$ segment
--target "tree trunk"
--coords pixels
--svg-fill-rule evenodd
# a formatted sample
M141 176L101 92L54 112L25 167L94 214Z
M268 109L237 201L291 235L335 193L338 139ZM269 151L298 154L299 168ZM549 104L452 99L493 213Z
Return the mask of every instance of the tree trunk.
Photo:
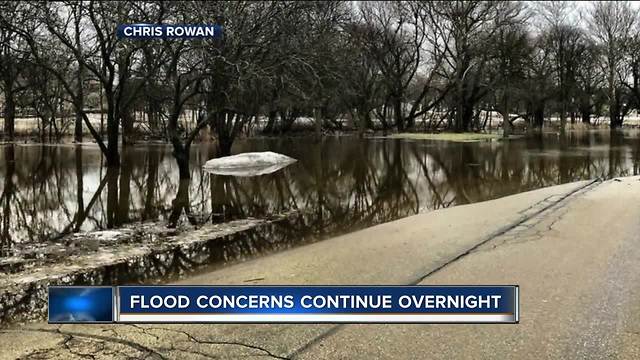
M152 95L148 94L147 97L147 116L150 130L152 135L156 136L159 132L158 115L158 110L156 110L160 108L160 105L156 99ZM155 88L155 84L152 84L153 88Z
M211 203L211 220L213 224L225 222L235 217L238 211L238 209L233 206L234 204L229 193L233 192L229 177L211 177L210 185Z
M176 147L174 144L174 156L176 160L179 169L179 173L180 179L190 179L190 170L189 161L190 149L190 145L178 146Z
M405 130L405 125L403 116L402 105L402 99L399 97L395 97L393 101L393 108L396 126L398 131L401 132Z
M233 142L233 135L230 130L229 121L234 121L228 119L228 114L224 112L220 112L215 115L215 129L217 136L218 149L217 150L217 157L228 156L231 154L231 149Z
M114 116L113 109L113 102L110 102L110 106L108 106L107 123L107 140L108 138L107 151L106 156L107 166L111 167L115 167L119 166L120 160L119 161L118 141L119 129L118 123L118 119Z
M280 111L280 122L279 133L285 133L291 130L292 127L299 115L299 110L295 108L285 111Z
M100 118L100 128L99 135L102 136L104 135L104 103L102 86L99 86L99 98Z
M126 157L126 152L125 157L121 163L119 180L118 209L116 215L116 225L121 226L129 221L130 204L129 200L131 191L130 189L131 175L131 167L132 165Z
M172 202L172 209L168 221L168 228L175 228L178 224L181 214L185 212L191 224L195 224L195 218L191 216L190 206L189 191L189 186L190 182L189 178L181 178L179 184L178 190L176 196Z
M121 113L122 131L122 145L129 145L134 143L134 118L130 110L126 110Z
M263 133L267 134L271 134L273 133L277 115L277 110L271 110L269 113L267 123L263 129Z
M4 130L5 138L9 141L13 141L15 138L15 111L16 107L15 100L14 96L11 90L5 90L6 96L5 100L4 113ZM7 89L7 87L4 88Z
M82 130L83 119L82 115L76 112L75 121L74 136L74 140L77 144L78 143L82 142L83 138L83 128Z
M119 167L112 166L107 168L107 174L106 172L107 182L107 228L112 228L116 226L116 216L118 209L118 187Z
M463 132L470 131L471 129L471 125L473 121L473 104L470 102L466 102L463 104L462 111L462 130Z
M589 109L590 108L583 108L581 111L581 115L582 123L585 124L590 124L590 120L591 112Z
M614 129L617 128L621 127L622 123L621 119L620 108L616 92L614 91L613 99L610 103L609 111L610 119L610 128Z
M230 137L225 135L226 136L220 137L222 136L218 136L218 146L217 157L220 157L227 156L231 155L231 150L233 142L234 141Z
M83 139L83 118L82 114L80 110L84 110L84 94L83 89L84 71L84 67L79 63L79 68L77 76L77 85L76 110L75 122L74 133L74 141L80 143Z
M566 107L564 99L561 99L562 105L561 103L560 122L560 127L562 132L565 130L566 126L566 119L567 121L566 112Z
M15 210L11 203L15 194L15 181L14 176L16 167L15 156L15 149L13 143L3 147L4 157L6 169L4 180L2 196L0 200L2 203L2 216L0 220L2 230L0 233L0 256L5 257L12 252L13 242L10 231L11 221L11 214L12 210Z
M609 64L608 65L608 72L609 112L610 128L614 129L618 127L619 115L618 101L616 92L615 75L615 63L613 59L616 55L612 53L613 49L612 50L610 46L608 57Z
M365 113L367 112L363 112L358 109L355 109L353 116L355 117L354 122L356 124L357 128L358 138L363 138L364 137L364 133L367 128L367 121L366 117L369 115Z
M503 138L508 138L508 137L512 132L511 125L509 117L509 112L505 110L503 110L500 112L503 119Z
M75 53L78 64L76 83L77 87L76 108L76 112L74 132L74 141L78 143L82 142L83 132L83 118L82 113L84 110L84 90L83 92L85 73L86 69L81 60L81 54L83 54L83 43L81 40L81 22L82 2L78 2L74 8L73 6L75 41L75 45L78 51Z
M315 136L316 140L320 139L322 135L322 119L321 110L317 108L314 108L313 113L315 129Z
M147 177L146 186L146 190L142 220L155 219L157 215L156 212L156 207L154 199L158 177L159 151L155 150L150 151L148 157Z
M464 36L456 36L455 40L456 44L456 50L459 50L459 54L461 54L461 58L457 59L455 73L455 110L454 127L456 132L464 132L464 122L463 118L465 98L466 97L464 79L465 81L465 69L468 69L468 63L466 60L466 40Z
M77 210L75 218L76 220L83 219L85 218L84 209L83 192L84 194L83 177L82 147L76 144L75 151L75 162L76 178ZM75 222L79 224L79 221Z
M544 104L537 104L534 109L534 115L533 113L534 123L534 127L538 128L542 128L544 123Z

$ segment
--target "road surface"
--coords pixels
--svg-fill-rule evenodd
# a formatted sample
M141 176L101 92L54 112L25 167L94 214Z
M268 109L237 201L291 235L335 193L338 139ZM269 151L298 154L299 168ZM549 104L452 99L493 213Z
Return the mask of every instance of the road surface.
M0 358L60 358L123 358L192 359L265 357L295 359L489 359L640 359L640 176L603 181L586 181L552 187L476 204L455 207L418 215L236 265L190 278L181 284L520 284L520 323L513 325L137 325L61 325L33 324L0 330Z

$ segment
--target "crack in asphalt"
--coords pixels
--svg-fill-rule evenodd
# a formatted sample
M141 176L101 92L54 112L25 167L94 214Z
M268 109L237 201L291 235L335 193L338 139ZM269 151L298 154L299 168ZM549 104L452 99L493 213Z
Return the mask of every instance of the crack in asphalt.
M596 179L565 194L561 196L556 200L534 212L532 214L526 215L515 221L503 227L492 233L471 247L451 259L448 260L409 283L408 285L416 285L432 275L458 260L466 256L485 244L511 231L524 224L528 221L544 213L548 210L553 209L558 204L570 197L586 189L588 189L594 185L598 185L602 183L602 179Z
M547 211L533 215L523 223L519 224L510 231L493 239L496 243L485 249L479 247L472 252L484 252L493 250L504 246L521 244L542 239L545 233L555 230L554 226L565 218L568 213L567 207L570 203L558 201L550 205ZM590 186L594 184L589 184L589 186L578 189L573 194L575 197L582 196L594 190L598 186ZM531 230L546 221L550 221L546 226L546 230L537 230L532 232Z
M167 357L156 350L133 341L123 339L115 337L63 331L59 328L54 329L30 329L8 330L0 330L0 333L19 332L44 332L56 334L63 336L62 341L50 348L38 350L27 355L26 359L40 354L44 355L58 349L61 346L66 349L69 353L78 357L89 359L95 359L95 354L105 349L104 343L109 342L116 343L127 346L146 354L145 358L167 359ZM234 341L219 341L200 339L186 331L182 330L159 327L145 327L134 324L126 324L136 329L141 333L155 338L156 342L160 340L159 336L150 332L153 331L164 331L177 333L183 335L192 343L207 345L238 346L261 352L261 354L252 354L248 356L266 356L276 359L291 360L287 357L280 356L261 346ZM93 340L92 345L102 344L101 348L96 350L91 353L81 352L73 348L72 341L76 338L85 338ZM195 350L178 348L171 344L171 348L160 348L163 350L186 352L211 358L218 358ZM109 329L113 334L120 335L115 329ZM129 355L126 357L137 358Z
M160 338L160 337L156 335L149 332L149 330L152 330L152 328L151 328L140 326L136 324L124 324L126 325L134 328L139 330L144 334L153 337L157 342Z
M218 341L199 339L194 336L188 332L183 330L162 328L163 327L147 327L147 329L152 330L157 330L180 333L186 336L190 341L198 344L219 345L239 346L263 352L265 356L277 359L290 360L290 358L277 355L265 348L260 346L234 341Z
M151 357L157 359L168 359L158 352L150 348L136 342L107 336L63 331L58 328L56 329L44 329L34 328L32 329L2 330L0 330L0 333L23 332L41 332L62 335L64 339L57 345L67 346L70 341L75 337L110 342L115 343L129 347L145 354L145 358ZM57 347L49 348L48 352L55 350ZM71 350L70 353L74 354ZM75 354L79 356L81 354Z
M517 212L519 214L525 214L530 210L534 209L538 207L542 204L555 202L551 198L556 198L560 195L556 194L553 194L535 203L528 207Z
M61 344L68 352L78 357L89 359L94 359L96 358L95 354L104 350L105 349L105 345L104 341L93 342L90 344L96 346L101 345L100 348L93 349L92 353L81 352L72 348L72 347L69 343L76 339L72 335L68 335L64 334L65 337Z
M503 227L492 233L471 247L452 258L446 261L410 282L406 285L416 285L422 282L427 278L443 269L449 265L457 261L470 254L483 245L511 231L551 209L556 205L562 202L572 196L585 190L589 191L601 184L603 180L598 178L563 195L552 195L536 203L524 210L529 210L547 202L554 197L559 197L553 200L548 204L528 215L524 215L519 219ZM318 343L330 337L348 325L349 324L337 324L289 354L288 358L295 358L304 353ZM527 213L525 211L519 213Z

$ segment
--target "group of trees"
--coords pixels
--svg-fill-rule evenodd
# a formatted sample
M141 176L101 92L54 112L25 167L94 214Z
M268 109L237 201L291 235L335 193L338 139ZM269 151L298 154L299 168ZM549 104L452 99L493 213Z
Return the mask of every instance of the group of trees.
M88 136L99 145L109 166L119 165L119 145L128 145L142 134L171 142L182 178L189 178L189 148L207 127L216 139L220 156L229 154L235 137L255 127L265 133L286 133L302 117L312 119L317 136L325 129L340 129L347 124L358 130L410 131L446 128L455 131L484 130L490 111L501 115L505 135L515 120L522 118L532 127L539 127L554 114L563 130L568 120L589 123L594 115L608 116L611 128L620 127L629 111L640 106L640 21L630 2L596 2L577 12L568 2L454 1L358 2L342 1L223 1L215 3L148 1L101 2L97 1L27 2L0 2L0 67L5 139L15 138L15 117L37 117L40 136L60 136L71 129L76 142ZM214 39L129 40L116 37L116 26L129 23L221 24L224 36Z

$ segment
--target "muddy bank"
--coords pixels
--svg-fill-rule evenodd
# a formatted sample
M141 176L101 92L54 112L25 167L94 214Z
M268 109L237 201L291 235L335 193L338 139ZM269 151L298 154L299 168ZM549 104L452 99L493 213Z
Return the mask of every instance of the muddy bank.
M169 282L200 271L209 270L258 255L290 247L297 239L289 229L291 224L301 220L300 212L290 212L264 219L243 219L220 224L208 224L198 228L186 227L171 230L162 222L150 222L131 225L113 230L95 231L71 234L53 242L14 248L12 256L0 260L0 326L11 323L41 320L46 319L47 303L47 285L106 285Z

